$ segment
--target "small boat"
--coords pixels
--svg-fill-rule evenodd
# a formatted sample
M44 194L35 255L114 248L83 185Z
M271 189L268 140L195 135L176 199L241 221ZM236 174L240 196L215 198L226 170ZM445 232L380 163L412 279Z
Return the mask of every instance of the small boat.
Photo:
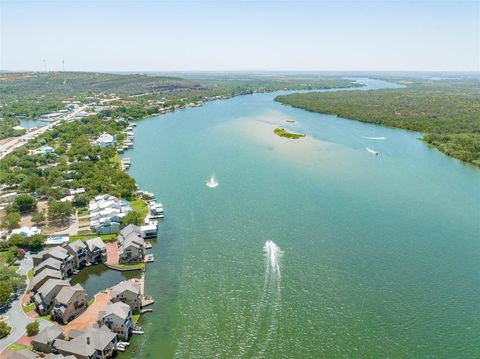
M374 155L378 156L378 152L367 147L366 146L366 150L370 153Z
M215 175L212 175L208 181L206 182L206 186L213 189L214 188L216 188L219 184L216 178L215 179Z

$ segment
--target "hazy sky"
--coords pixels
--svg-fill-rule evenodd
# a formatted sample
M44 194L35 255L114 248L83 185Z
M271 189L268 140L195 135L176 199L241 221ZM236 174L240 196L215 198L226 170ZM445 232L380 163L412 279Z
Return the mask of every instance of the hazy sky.
M441 70L480 71L480 2L438 1L378 1L374 2L318 1L269 1L259 2L209 1L179 2L151 1L10 1L0 0L1 21L0 70L43 70L43 59L47 59L47 70L61 70L63 58L66 70L130 71L233 70Z

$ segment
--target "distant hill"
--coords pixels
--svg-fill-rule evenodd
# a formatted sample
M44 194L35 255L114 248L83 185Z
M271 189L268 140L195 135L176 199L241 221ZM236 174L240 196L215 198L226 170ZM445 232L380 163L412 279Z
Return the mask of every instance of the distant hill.
M200 89L203 87L193 80L188 80L175 77L155 76L150 76L138 74L130 74L126 75L105 73L79 72L32 72L28 73L0 73L0 97L21 96L31 97L34 96L45 96L49 97L75 95L86 95L96 93L115 93L119 95L134 95L146 93L151 93L166 92L187 89Z

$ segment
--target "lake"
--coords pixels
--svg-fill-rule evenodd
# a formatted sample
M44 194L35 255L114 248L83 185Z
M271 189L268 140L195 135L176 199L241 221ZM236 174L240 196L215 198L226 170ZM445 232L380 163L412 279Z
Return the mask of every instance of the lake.
M154 245L155 263L149 265L146 274L146 293L155 297L154 311L141 318L145 333L134 341L126 357L147 358L308 358L335 357L479 357L480 353L480 171L445 156L418 140L420 134L362 123L287 107L273 101L278 92L241 96L141 121L135 129L135 148L124 155L132 159L131 173L142 189L154 192L165 208L166 218L160 223L158 240ZM272 130L277 127L308 135L303 139L293 140L277 137ZM382 81L359 79L371 89L397 86ZM214 173L220 185L212 190L205 183Z

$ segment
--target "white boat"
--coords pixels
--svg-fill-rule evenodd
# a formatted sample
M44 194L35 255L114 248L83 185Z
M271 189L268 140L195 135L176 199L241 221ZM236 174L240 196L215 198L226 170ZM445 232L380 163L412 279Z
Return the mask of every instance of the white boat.
M213 189L214 188L216 188L219 184L216 178L215 179L215 175L212 175L208 181L206 182L206 186Z
M367 147L366 146L366 150L370 153L374 155L378 156L378 152Z

